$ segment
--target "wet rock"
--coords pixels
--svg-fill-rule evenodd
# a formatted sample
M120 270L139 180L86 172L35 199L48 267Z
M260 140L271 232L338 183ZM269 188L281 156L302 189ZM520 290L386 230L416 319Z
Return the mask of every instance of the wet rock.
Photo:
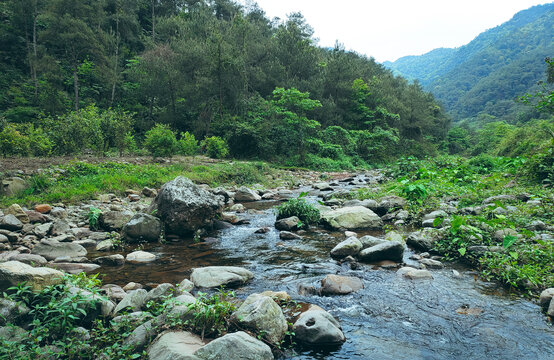
M113 241L111 240L104 240L95 245L97 246L95 247L96 251L109 251L113 250L114 246Z
M313 346L338 345L345 343L346 339L337 320L324 310L310 310L301 314L294 324L293 330L295 334L295 339L302 343Z
M232 224L228 222L217 220L216 219L213 223L213 229L216 230L223 230L228 229L233 227L233 224Z
M83 257L87 255L87 250L83 246L73 243L64 243L53 240L49 240L43 239L39 244L35 245L31 252L33 254L40 255L49 260L53 260L59 257L66 256L70 258L78 258Z
M232 224L236 224L239 220L236 214L227 212L223 212L221 215L221 220Z
M301 284L299 284L298 287L298 294L301 296L317 295L318 291L313 285Z
M124 265L125 261L125 259L123 255L119 254L113 254L115 255L111 255L99 257L94 260L94 262L100 265L111 266L120 266Z
M64 273L57 270L44 267L36 268L18 261L7 261L9 262L0 263L0 290L4 290L19 283L26 282L34 291L39 291L50 285L55 285L61 283L63 280Z
M187 235L201 228L211 225L221 212L223 205L223 198L215 195L207 191L192 183L189 179L182 177L177 178L165 184L156 197L147 211L147 213L151 213L155 212L156 216L160 218L165 226L167 233L178 235Z
M124 286L123 289L124 291L129 292L135 290L142 289L143 287L143 285L139 283L131 282L130 282Z
M235 196L235 201L246 202L258 201L261 200L261 196L255 191L251 189L247 188L243 186L236 191Z
M257 234L264 234L269 232L272 230L268 227L263 227L258 229L254 232Z
M249 296L233 314L231 318L233 322L235 322L246 328L250 329L258 333L263 333L265 338L271 343L275 344L279 344L284 337L285 333L288 328L286 320L280 306L270 297L258 294L253 294Z
M427 279L433 279L433 277L431 273L427 270L421 270L410 267L402 267L402 268L398 270L396 274L412 280Z
M246 208L241 204L235 204L230 207L230 211L236 212L238 213L242 213L246 211Z
M434 237L428 232L422 231L418 231L409 234L406 240L407 245L417 250L422 251L427 251L431 250L434 246L436 241Z
M269 346L244 332L240 331L241 332L232 333L216 339L197 350L194 354L199 358L203 360L270 360L274 359L273 355Z
M108 231L120 231L133 217L134 213L129 210L119 211L115 211L111 210L113 211L102 212L98 220L101 228Z
M331 191L333 190L333 186L332 188L329 183L325 182L319 182L321 183L316 183L312 185L314 189L316 189L322 191Z
M286 218L280 219L275 222L275 228L278 230L290 231L298 229L298 225L300 221L299 217L294 216Z
M277 302L287 302L291 301L291 297L288 293L284 291L280 291L276 292L274 291L268 290L263 292L259 295L267 296L271 297L273 299Z
M134 311L139 311L144 304L145 304L145 300L147 295L147 291L143 289L137 289L139 290L134 290L127 293L125 297L117 305L114 310L114 314L116 314L120 311L124 309L129 308Z
M553 302L551 299L550 304L547 310L547 315L551 317L554 317L554 300Z
M230 287L235 286L240 286L253 278L254 276L251 272L243 268L230 266L212 266L193 269L190 279L196 287L205 288L216 288L222 286Z
M344 234L347 238L354 237L358 237L357 233L352 231L345 231Z
M337 258L342 258L348 256L355 256L362 250L363 246L360 240L355 237L351 237L336 245L330 252L332 257Z
M297 240L302 239L302 236L299 235L288 231L281 231L279 234L280 239L285 240Z
M550 305L551 300L554 296L554 288L548 288L541 292L539 300L539 304L543 307L548 307L549 303Z
M424 265L428 268L439 269L444 267L443 263L437 260L429 259L421 259L419 262Z
M376 262L386 260L390 260L396 262L402 262L403 255L404 251L404 246L401 242L391 241L389 242L385 242L366 249L362 250L359 255L360 260L367 262Z
M14 231L21 230L23 227L23 223L16 217L12 214L8 214L0 218L0 229L6 229L4 230Z
M154 216L142 213L136 213L131 219L123 228L122 232L122 236L127 242L131 243L142 242L142 241L153 242L157 241L160 237L162 228L160 220Z
M132 263L147 263L152 262L156 260L156 256L153 254L148 252L142 251L134 251L136 252L129 253L126 257L126 261Z
M18 324L19 320L24 318L30 311L28 307L21 303L16 302L8 299L4 299L0 298L0 326L8 324Z
M361 206L355 206L353 207L347 207L329 211L323 214L322 217L323 221L333 228L338 229L356 230L357 229L381 229L383 225L382 220L373 211Z
M330 274L325 277L321 282L321 286L322 286L320 291L322 295L345 295L359 290L364 288L363 282L358 278L352 277L342 276Z
M46 265L47 261L45 258L39 255L29 254L17 254L11 257L10 256L10 260L17 261L33 266L42 266Z
M366 235L358 239L362 245L362 249L370 248L370 247L386 242L386 241L387 240L368 235Z

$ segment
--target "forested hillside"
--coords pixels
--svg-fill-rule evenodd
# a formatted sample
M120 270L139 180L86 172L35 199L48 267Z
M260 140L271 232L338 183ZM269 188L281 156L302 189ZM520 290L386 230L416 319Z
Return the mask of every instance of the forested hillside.
M454 49L437 49L421 56L408 56L386 65L397 73L420 82L426 90L431 91L455 120L470 118L486 115L511 122L526 121L536 114L514 101L521 94L539 90L537 82L544 79L544 58L554 55L554 3L532 7L518 13L509 21L499 26L484 32L467 45Z
M74 153L87 150L104 153L116 147L122 152L141 146L144 138L152 145L149 137L167 133L168 126L185 141L217 136L226 140L232 156L272 160L291 165L341 167L380 161L398 155L434 153L448 131L448 120L431 95L376 63L373 59L346 51L339 43L333 50L318 47L311 28L300 14L292 14L285 20L270 19L255 5L245 8L229 0L102 0L11 0L0 3L0 87L0 116L4 142L3 155L41 155Z

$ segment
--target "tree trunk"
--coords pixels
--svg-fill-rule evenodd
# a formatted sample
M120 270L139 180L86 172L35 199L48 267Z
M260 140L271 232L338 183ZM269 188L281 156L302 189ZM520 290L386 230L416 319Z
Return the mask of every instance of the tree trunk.
M152 38L154 42L155 40L155 1L157 0L152 0Z
M110 107L113 105L118 75L117 71L118 67L119 39L119 14L116 19L116 37L115 58L114 65L113 80L112 89L110 103Z
M33 67L32 65L33 72L32 76L34 85L34 99L36 103L38 99L38 88L37 67L37 63L38 59L37 52L37 32L36 34L38 12L37 9L37 3L35 0L33 3L34 8L33 11Z

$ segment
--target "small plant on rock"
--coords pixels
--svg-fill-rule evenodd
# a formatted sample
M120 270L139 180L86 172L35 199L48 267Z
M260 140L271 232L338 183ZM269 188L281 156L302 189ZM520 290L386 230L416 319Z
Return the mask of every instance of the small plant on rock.
M308 203L304 198L308 193L301 193L297 199L292 199L283 204L279 205L277 208L277 218L280 219L296 216L300 219L299 227L307 226L319 223L320 217L320 211L313 205Z

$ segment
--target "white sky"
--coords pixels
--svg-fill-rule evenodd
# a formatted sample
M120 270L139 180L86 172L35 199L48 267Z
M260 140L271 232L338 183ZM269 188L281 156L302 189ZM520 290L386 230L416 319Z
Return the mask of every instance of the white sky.
M319 39L319 46L332 47L337 39L348 49L373 57L380 62L388 60L393 61L400 57L408 55L419 55L439 47L458 47L466 44L482 32L509 20L518 12L534 5L549 3L553 1L527 0L351 0L255 0L270 18L277 17L284 19L288 13L300 11L315 31L315 37Z

